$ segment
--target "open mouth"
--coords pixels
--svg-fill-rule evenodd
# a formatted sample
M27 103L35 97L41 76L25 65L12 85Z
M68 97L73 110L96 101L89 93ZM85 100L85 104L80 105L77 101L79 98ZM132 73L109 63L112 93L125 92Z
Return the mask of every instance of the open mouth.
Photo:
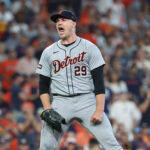
M58 31L60 32L64 32L64 28L62 27L58 27Z

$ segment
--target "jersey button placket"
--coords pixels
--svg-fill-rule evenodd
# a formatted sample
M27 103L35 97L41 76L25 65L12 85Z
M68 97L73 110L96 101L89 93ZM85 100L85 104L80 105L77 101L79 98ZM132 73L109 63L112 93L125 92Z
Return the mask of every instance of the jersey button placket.
M74 94L73 91L71 77L71 72L70 67L71 69L70 64L69 67L68 65L66 69L68 76L68 83L69 85L70 95ZM70 50L68 49L66 49L66 52L67 56L70 56Z

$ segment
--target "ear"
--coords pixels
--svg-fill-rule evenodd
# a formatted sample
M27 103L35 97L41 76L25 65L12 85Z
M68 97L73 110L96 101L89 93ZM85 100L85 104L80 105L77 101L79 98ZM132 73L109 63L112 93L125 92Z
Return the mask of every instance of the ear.
M76 27L77 23L73 21L73 26Z

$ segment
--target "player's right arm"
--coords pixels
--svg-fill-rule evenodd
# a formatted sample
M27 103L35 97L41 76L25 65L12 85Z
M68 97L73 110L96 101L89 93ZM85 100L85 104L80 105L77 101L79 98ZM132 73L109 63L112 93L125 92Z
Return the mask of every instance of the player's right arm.
M40 75L39 78L39 89L40 97L44 110L49 109L51 109L50 98L49 92L50 78L42 75Z
M40 99L41 99L44 110L49 109L51 109L50 101L50 97L49 94L45 93L45 94L40 95Z
M41 56L38 67L37 68L36 73L40 74L39 75L39 89L40 97L44 110L49 109L51 108L50 99L49 86L50 88L50 68L51 70L50 65L50 52L48 48L44 50Z

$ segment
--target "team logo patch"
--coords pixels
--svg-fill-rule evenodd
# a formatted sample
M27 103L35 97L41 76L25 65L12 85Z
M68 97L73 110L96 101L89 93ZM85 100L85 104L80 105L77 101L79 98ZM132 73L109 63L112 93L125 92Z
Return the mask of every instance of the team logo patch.
M37 68L40 69L42 69L42 65L40 64L38 64Z

